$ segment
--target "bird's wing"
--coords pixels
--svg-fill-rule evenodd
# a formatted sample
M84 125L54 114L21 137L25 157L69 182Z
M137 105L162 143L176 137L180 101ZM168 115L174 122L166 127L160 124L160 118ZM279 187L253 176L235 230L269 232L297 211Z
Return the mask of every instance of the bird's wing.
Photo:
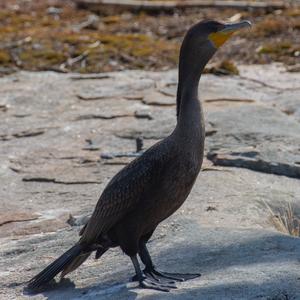
M148 151L143 155L132 162L115 175L104 190L89 221L84 230L81 239L82 242L92 243L96 241L100 234L105 233L119 220L127 213L134 208L137 203L142 200L143 196L150 190L158 178L163 165L161 157L165 155L155 155L155 151Z

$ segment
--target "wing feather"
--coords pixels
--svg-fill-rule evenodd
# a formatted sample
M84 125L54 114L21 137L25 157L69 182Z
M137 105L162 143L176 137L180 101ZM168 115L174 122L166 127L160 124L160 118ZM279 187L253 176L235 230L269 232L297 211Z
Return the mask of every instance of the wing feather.
M166 157L164 151L154 151L160 145L156 143L155 147L150 148L145 154L133 161L114 176L104 190L88 223L81 237L81 242L91 243L96 240L100 234L105 233L127 213L131 210L143 199L143 195L153 187L154 183L158 180L159 174L164 165L163 158Z

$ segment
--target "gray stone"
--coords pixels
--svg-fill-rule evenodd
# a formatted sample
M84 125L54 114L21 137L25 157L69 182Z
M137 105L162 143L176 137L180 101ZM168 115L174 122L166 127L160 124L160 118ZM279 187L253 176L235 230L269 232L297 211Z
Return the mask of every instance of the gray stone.
M280 65L264 66L239 66L240 76L216 76L209 74L202 77L200 95L204 105L206 124L206 150L203 168L188 199L178 212L159 226L149 245L155 263L163 270L179 272L201 272L201 277L178 285L178 289L168 293L137 289L135 283L130 282L133 270L130 260L117 249L112 249L98 261L91 258L64 281L37 295L28 295L24 289L26 282L78 240L78 232L92 211L102 190L113 175L136 156L136 138L144 137L143 150L169 134L176 124L175 102L177 71L157 72L129 71L96 75L61 74L50 72L21 72L0 78L1 105L0 142L1 213L0 220L0 299L204 299L300 299L299 263L300 239L277 232L270 218L269 206L276 212L289 202L296 216L300 214L299 153L300 136L299 113L299 73L289 73ZM101 158L104 153L113 154L111 159ZM82 101L78 96L87 99L102 99L98 101Z
M249 104L245 104L241 106L225 108L220 111L208 113L208 117L213 127L217 129L217 133L207 139L207 148L209 149L208 158L213 160L215 164L230 166L244 167L263 172L300 178L300 165L298 164L299 158L300 131L298 122L272 107L261 106Z

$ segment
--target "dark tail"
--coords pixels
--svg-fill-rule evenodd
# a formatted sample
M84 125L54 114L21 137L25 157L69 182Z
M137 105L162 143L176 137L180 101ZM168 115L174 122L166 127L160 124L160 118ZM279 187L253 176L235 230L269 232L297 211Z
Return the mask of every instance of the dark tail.
M71 248L52 263L37 275L29 281L28 286L29 290L34 290L38 289L45 284L52 280L56 275L62 271L64 275L74 270L80 265L87 259L91 252L85 250L82 244L77 244Z

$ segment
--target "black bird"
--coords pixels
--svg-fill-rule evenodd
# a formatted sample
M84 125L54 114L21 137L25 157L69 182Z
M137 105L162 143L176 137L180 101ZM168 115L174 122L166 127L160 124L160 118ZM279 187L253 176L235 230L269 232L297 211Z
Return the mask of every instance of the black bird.
M201 74L205 66L218 49L236 30L251 26L248 20L233 24L226 24L214 21L202 21L189 29L183 41L180 52L179 67L179 80L177 94L177 124L173 132L167 137L150 148L141 156L133 161L114 176L104 190L88 223L81 231L81 237L76 244L36 276L29 281L28 288L35 290L41 287L55 277L60 271L62 277L76 269L96 250L96 259L110 248L118 246L131 258L136 274L133 279L138 280L141 287L167 291L171 288L176 288L174 281L182 281L200 276L200 274L173 274L158 271L154 265L147 249L146 244L160 222L172 215L183 203L189 194L200 170L203 160L205 133L203 114L201 104L198 99L198 86ZM138 253L145 267L142 272L137 257Z

